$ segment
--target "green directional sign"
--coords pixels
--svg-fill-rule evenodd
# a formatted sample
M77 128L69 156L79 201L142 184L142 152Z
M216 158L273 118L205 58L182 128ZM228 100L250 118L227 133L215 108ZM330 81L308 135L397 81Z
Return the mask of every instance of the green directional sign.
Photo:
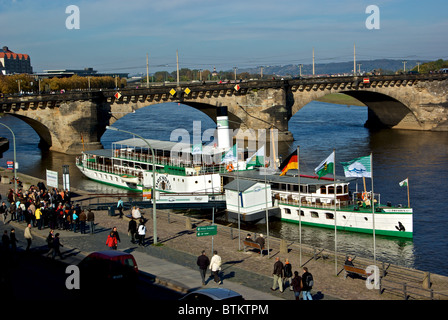
M196 227L196 233L197 237L206 236L212 236L217 234L217 225L212 225L208 226Z

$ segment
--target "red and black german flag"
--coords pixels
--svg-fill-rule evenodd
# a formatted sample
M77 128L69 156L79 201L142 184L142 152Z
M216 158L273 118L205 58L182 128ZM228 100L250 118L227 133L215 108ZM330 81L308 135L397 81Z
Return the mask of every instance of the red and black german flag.
M282 171L280 175L281 176L285 175L289 169L298 169L298 163L297 150L296 150L288 156L283 162L280 167Z

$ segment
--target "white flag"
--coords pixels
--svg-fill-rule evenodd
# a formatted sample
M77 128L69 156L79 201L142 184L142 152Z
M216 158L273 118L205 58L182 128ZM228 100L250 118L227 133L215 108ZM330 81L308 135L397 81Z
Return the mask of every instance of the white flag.
M407 178L399 183L400 187L407 186L408 186L408 178Z

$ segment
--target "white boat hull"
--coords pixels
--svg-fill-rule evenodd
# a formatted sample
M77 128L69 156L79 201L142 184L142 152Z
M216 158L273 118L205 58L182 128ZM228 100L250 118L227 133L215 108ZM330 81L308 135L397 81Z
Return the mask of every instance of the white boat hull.
M156 191L172 193L220 193L220 179L219 174L212 174L192 176L186 176L163 173L156 173L155 179ZM151 189L153 186L152 172L142 172L143 176L141 178L130 176L126 176L87 168L81 165L77 164L78 169L88 178L99 182L135 191L143 191L143 189Z
M413 218L412 209L408 208L381 208L381 211L375 213L373 218L373 212L365 209L356 211L352 209L342 210L340 209L336 210L336 221L337 229L347 231L373 234L374 229L376 235L381 235L408 238L413 238ZM279 203L281 220L296 223L318 227L331 228L335 228L334 209L330 207L324 208L308 207L302 206L299 210L303 212L301 216L298 215L299 205L285 204Z

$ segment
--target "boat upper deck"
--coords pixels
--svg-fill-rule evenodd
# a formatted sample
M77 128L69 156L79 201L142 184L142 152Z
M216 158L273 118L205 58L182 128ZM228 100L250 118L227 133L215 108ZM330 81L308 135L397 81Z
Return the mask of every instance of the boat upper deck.
M293 185L297 186L299 182L298 175L298 171L293 169L289 170L287 174L281 177L278 172L274 174L265 174L263 168L259 168L256 170L249 170L226 172L222 173L223 176L234 179L238 178L243 179L257 181L264 183L265 181L270 184L286 184ZM301 173L300 182L301 185L313 185L317 186L334 184L336 182L336 184L346 184L352 181L356 180L356 178L349 177L349 178L341 176L336 176L336 181L334 181L333 178L323 177L319 179L316 175L302 174Z

